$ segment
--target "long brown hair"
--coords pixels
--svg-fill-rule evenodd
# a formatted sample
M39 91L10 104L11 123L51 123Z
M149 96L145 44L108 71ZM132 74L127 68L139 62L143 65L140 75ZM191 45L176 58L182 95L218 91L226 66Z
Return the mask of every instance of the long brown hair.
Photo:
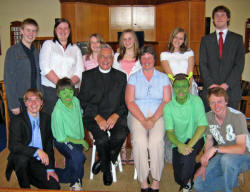
M170 36L170 38L168 46L169 51L172 53L174 52L173 40L176 35L180 32L183 32L184 34L184 41L182 45L180 47L180 52L183 53L187 51L188 49L188 45L187 34L185 30L182 28L178 27L174 29Z
M139 51L139 45L137 37L135 33L132 29L127 29L123 31L120 37L119 42L119 47L118 52L120 53L117 59L118 62L123 59L124 56L126 52L126 49L123 43L125 33L131 33L134 39L134 53L136 61L138 59Z
M90 59L90 56L93 52L91 48L91 44L90 40L92 37L96 37L97 39L100 43L100 44L104 43L104 41L101 35L97 33L93 33L95 34L91 34L88 40L87 48L86 61Z

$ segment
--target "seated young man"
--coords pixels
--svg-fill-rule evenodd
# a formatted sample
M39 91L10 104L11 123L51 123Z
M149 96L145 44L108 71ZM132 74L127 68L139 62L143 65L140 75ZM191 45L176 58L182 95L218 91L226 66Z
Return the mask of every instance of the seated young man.
M195 175L196 181L195 179L194 187L197 192L218 191L232 192L234 187L236 187L238 183L238 174L249 170L250 166L250 152L246 148L246 143L249 143L249 134L247 129L246 118L241 112L227 106L228 102L228 95L224 89L219 87L209 89L208 96L207 96L211 111L207 113L207 118L209 126L206 132L206 138L205 151L201 159L201 166ZM214 139L218 143L214 146Z
M56 104L52 113L52 129L53 135L55 139L54 142L55 146L62 155L65 156L65 169L56 168L56 172L58 175L60 182L65 183L70 183L70 190L77 191L81 190L82 186L82 180L84 173L84 163L86 158L82 151L84 146L84 148L88 149L88 145L84 138L84 128L83 126L79 100L74 96L74 86L72 82L69 78L61 78L57 83L56 88L57 94L59 98Z
M201 99L197 96L189 94L189 77L185 74L177 74L173 79L173 86L174 94L171 101L165 105L164 110L164 119L168 137L173 146L172 150L173 156L172 160L174 172L175 181L180 185L180 189L184 192L191 191L196 165L196 157L199 153L203 147L204 143L204 139L203 134L208 124L207 123L204 107Z
M12 172L14 170L16 174L19 184L21 188L30 188L31 184L39 188L46 189L59 189L58 177L54 170L54 159L53 142L53 138L51 130L51 121L50 116L40 111L43 101L42 93L35 89L28 89L24 95L24 102L27 110L14 117L10 124L10 135L9 144L10 154L8 158L8 163L6 173L7 180L9 180Z

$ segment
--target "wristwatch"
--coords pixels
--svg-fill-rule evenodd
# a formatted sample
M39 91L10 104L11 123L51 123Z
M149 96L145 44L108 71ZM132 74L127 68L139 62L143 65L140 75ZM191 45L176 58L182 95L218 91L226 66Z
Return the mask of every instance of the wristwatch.
M219 150L217 145L216 147L215 145L216 152L214 153L218 153L218 149Z

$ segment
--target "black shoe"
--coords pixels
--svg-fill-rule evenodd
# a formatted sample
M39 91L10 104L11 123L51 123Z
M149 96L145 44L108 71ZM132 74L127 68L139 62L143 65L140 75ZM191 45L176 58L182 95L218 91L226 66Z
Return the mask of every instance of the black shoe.
M109 186L112 184L113 180L112 174L110 170L103 172L103 181L104 185Z
M141 188L141 192L151 192L151 188L143 188L145 189Z
M100 172L101 168L101 162L102 161L98 160L94 162L96 163L93 164L92 170L92 173L96 175L97 174Z
M151 192L159 192L159 189L152 189L151 187Z

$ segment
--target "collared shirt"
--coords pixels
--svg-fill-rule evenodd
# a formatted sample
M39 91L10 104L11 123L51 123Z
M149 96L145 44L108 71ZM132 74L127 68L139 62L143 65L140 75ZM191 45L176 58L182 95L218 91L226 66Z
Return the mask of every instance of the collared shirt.
M31 48L26 47L22 42L23 41L20 41L23 48L29 59L31 66L31 80L30 78L31 84L31 88L37 88L36 84L37 80L37 73L35 60L34 55L34 49L35 49L33 45L31 45Z
M81 80L83 69L82 55L80 50L77 46L73 44L73 45L69 44L65 51L62 46L58 41L54 42L52 40L49 40L45 41L40 51L40 55L39 57L41 72L41 77L42 85L55 88L56 86L55 84L48 79L47 78L46 76L52 69L60 79L64 77L73 78L71 77L76 76ZM78 84L74 85L77 89L78 85Z
M129 84L135 86L135 102L146 118L150 112L151 113L154 114L162 102L163 96L163 87L169 85L169 80L166 74L160 72L155 69L152 77L150 81L147 80L142 70L141 68L140 70L130 76L128 83Z
M223 32L222 36L223 40L223 45L225 42L226 37L228 30L228 28L227 28L223 30L222 31L217 29L216 28L217 41L219 44L219 36L220 38L219 32Z

